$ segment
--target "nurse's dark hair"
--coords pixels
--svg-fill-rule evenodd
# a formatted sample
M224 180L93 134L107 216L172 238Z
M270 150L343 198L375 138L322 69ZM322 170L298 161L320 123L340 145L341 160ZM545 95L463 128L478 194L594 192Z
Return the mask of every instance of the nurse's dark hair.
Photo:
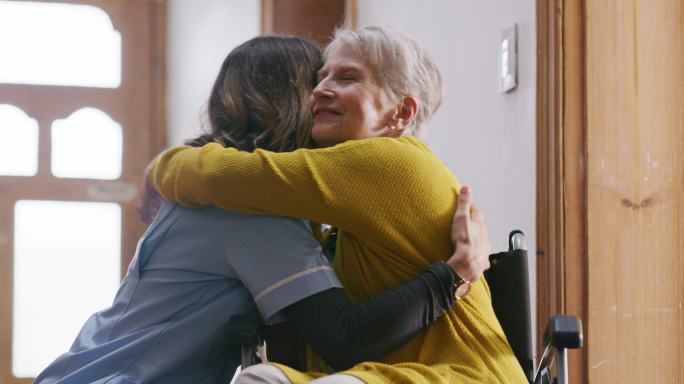
M306 104L315 82L315 74L322 65L322 55L317 45L301 38L269 36L253 38L234 49L225 58L214 84L207 106L207 115L210 131L187 141L186 145L201 146L210 142L216 142L227 147L235 147L241 150L252 151L257 148L280 152L294 150L301 147L312 147L311 135L312 115Z

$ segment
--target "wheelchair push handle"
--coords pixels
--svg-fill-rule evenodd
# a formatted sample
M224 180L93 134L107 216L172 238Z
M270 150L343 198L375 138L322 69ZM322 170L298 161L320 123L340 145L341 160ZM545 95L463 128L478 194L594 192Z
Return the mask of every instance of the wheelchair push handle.
M524 233L520 230L512 230L509 235L509 251L522 250L527 250L526 241Z

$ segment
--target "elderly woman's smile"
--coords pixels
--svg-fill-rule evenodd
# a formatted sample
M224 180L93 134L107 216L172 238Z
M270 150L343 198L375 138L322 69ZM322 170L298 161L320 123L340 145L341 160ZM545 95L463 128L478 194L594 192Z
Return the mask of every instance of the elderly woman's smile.
M333 119L342 116L340 112L332 108L326 107L317 107L313 109L315 121L321 121Z

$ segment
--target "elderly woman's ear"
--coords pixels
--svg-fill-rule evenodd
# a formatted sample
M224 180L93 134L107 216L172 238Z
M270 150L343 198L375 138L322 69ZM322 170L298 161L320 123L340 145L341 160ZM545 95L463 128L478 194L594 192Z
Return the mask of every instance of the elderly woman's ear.
M397 131L403 134L404 130L411 125L417 114L418 110L418 104L416 99L410 96L405 96L400 102L397 106L394 114L392 118L391 127L395 127L392 131Z

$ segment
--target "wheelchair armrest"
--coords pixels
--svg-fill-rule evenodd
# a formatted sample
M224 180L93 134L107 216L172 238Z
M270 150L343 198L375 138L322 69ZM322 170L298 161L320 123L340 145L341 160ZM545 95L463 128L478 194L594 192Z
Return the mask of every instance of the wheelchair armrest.
M237 344L253 346L262 344L262 325L260 321L252 316L242 315L235 315L230 318L227 329L227 338L231 344Z
M542 342L544 351L542 355L537 369L534 375L533 383L538 384L545 384L549 383L560 384L564 384L568 383L568 374L567 349L574 349L581 348L583 344L583 339L582 324L580 319L574 316L564 316L556 315L551 318L544 332ZM551 369L554 362L555 355L557 362L556 377L551 377Z
M575 316L564 316L556 315L551 318L545 330L543 337L543 347L545 348L549 345L557 349L575 349L583 347L583 333L581 320Z

